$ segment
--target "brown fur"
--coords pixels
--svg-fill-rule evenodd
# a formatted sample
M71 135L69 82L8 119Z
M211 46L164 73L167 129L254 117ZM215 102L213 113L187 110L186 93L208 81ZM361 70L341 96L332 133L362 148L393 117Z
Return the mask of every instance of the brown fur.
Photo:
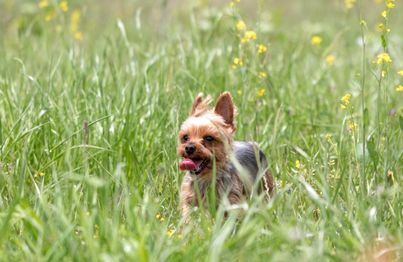
M235 122L236 109L233 103L230 93L226 92L219 97L216 105L213 110L209 108L210 97L203 99L201 93L196 97L192 106L189 118L185 120L181 127L179 134L179 140L178 153L182 158L208 159L208 165L201 172L196 175L189 171L185 174L180 191L180 196L181 208L183 216L187 217L189 214L193 205L198 206L205 205L198 200L205 202L208 188L212 181L213 172L214 166L216 171L215 191L218 204L226 197L230 204L238 204L242 202L246 196L246 192L245 187L240 178L238 172L231 163L230 159L233 152L233 136L236 129ZM271 173L267 170L263 178L262 185L264 193L272 194L274 187L274 182ZM191 156L187 155L185 148L190 144L195 145L195 151ZM213 141L206 141L207 136L214 137Z

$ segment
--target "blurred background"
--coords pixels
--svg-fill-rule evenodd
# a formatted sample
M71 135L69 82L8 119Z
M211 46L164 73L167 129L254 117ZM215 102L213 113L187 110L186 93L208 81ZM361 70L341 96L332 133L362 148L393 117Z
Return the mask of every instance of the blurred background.
M90 1L58 1L46 0L34 1L12 0L1 0L0 5L0 21L1 37L15 37L27 34L34 34L39 36L43 34L57 33L63 35L72 29L72 18L77 20L78 26L82 33L82 38L86 40L92 39L91 35L102 37L107 37L109 31L116 26L116 20L120 19L126 23L129 30L141 27L149 30L149 33L155 36L164 36L166 32L172 33L173 29L186 30L193 23L197 23L200 28L206 30L213 25L215 15L225 15L225 10L231 6L231 0L214 0L180 1L174 0L126 1ZM380 12L384 9L383 0L325 0L293 1L257 0L241 1L233 0L239 9L242 16L252 21L261 21L261 30L271 32L284 30L293 31L297 34L308 34L314 32L326 31L326 24L338 24L340 28L354 29L360 15L357 8L351 9L352 6L361 5L361 19L365 19L371 32L375 28ZM402 30L402 28L394 25L400 25L403 19L401 15L402 6L397 5L390 26L397 30ZM354 22L348 26L344 23L345 19L351 17ZM75 11L79 11L79 17L73 15ZM66 30L66 26L71 28Z

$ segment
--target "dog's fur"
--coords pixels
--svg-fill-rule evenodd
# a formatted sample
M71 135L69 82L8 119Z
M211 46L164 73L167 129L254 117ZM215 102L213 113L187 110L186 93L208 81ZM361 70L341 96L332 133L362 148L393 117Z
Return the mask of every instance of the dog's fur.
M189 159L200 164L196 170L186 172L181 186L180 195L181 210L184 217L188 217L192 206L204 205L199 200L205 203L209 186L215 183L217 204L227 198L230 204L240 204L251 192L254 183L260 183L259 190L270 196L274 189L274 183L272 175L268 168L266 157L254 142L232 141L236 129L235 120L236 109L230 93L226 92L220 96L214 109L209 109L210 97L204 99L200 93L196 98L193 103L190 115L182 125L179 134L178 154L185 159ZM189 147L193 148L194 152L190 152ZM212 184L214 176L216 181Z

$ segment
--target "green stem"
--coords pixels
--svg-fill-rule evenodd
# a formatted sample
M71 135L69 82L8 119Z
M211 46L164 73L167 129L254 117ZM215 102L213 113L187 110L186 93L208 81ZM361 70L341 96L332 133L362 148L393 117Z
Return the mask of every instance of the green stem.
M365 24L361 22L364 20L362 19L361 6L361 0L360 2L360 27L361 31L362 53L362 66L361 89L361 102L362 124L362 144L363 142L362 151L362 155L363 153L362 160L361 170L362 176L362 186L363 194L365 195L367 194L366 181L366 169L365 171L366 156L365 152L366 148L366 128L365 117L366 119L365 112L365 87L366 81L365 83L366 73L366 47L364 29Z

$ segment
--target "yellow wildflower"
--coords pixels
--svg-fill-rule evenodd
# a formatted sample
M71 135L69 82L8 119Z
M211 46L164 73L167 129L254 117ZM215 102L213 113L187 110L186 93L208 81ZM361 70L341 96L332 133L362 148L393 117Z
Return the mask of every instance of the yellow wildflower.
M388 170L387 173L387 178L391 180L393 182L395 182L394 173L392 170Z
M48 0L40 0L38 4L39 8L45 8L49 6Z
M383 70L381 72L381 76L383 79L386 75L386 72L387 71Z
M330 54L331 55L327 55L325 58L326 63L329 65L333 65L335 60L335 56Z
M76 40L82 40L83 36L82 37L82 32L78 31L73 33L75 34L73 35Z
M351 120L348 120L347 124L347 128L350 132L355 133L357 131L358 127L358 126L354 121L350 119Z
M240 97L242 94L242 90L238 89L237 92L237 93Z
M257 37L256 33L254 31L250 30L248 32L247 30L244 34L243 38L241 40L242 43L248 42L252 40L255 40Z
M235 69L239 66L242 66L243 64L243 62L240 58L236 57L233 59L233 63L232 68Z
M356 1L357 0L345 0L344 2L345 6L347 9L351 9L353 8Z
M66 1L61 1L59 4L60 9L64 12L67 12L69 8L68 6L68 2Z
M398 92L403 92L403 85L400 85L396 86L395 90Z
M377 55L376 63L379 64L391 63L392 61L388 53L382 53Z
M315 46L317 46L321 44L322 40L323 39L319 36L317 35L313 35L315 36L312 36L311 40L311 44Z
M240 2L240 0L235 0L230 2L230 7L234 7L236 4Z
M259 44L258 46L257 44L257 49L259 54L262 54L266 52L267 51L267 47L265 45L261 44Z
M71 14L70 21L70 29L73 33L77 31L78 31L78 27L80 22L81 17L81 13L80 10L75 9Z
M34 176L36 178L37 177L41 177L45 176L45 173L43 172L37 171Z
M387 3L387 8L391 9L395 7L395 4L393 3Z
M262 79L266 78L267 77L267 73L262 71L258 73L258 77Z
M385 10L381 12L381 16L385 18L386 20L387 16L387 11Z
M165 218L159 213L156 214L156 219L160 221L160 222L164 222L165 220Z
M242 31L246 30L246 24L243 22L245 21L239 20L236 25L236 27L238 31Z
M377 23L376 29L377 31L382 33L385 32L385 25L383 23L379 23L378 25Z
M175 230L172 228L171 228L167 230L166 234L169 238L172 237L173 233L174 235Z
M332 134L328 133L325 135L325 138L328 143L332 143Z
M267 91L263 88L261 88L257 90L257 96L259 97L263 97L265 95L265 91Z
M395 8L395 0L386 0L386 5L388 9L392 9Z
M52 11L48 13L45 17L45 21L48 22L54 19L56 15L56 12L54 11Z
M348 93L344 95L341 99L341 107L342 109L346 109L350 103L351 96L352 95Z
M403 69L398 71L398 75L403 76Z
M297 169L301 169L301 164L299 160L296 160L295 162L295 166Z
M236 58L233 59L233 64L238 65L243 65L243 63L241 59L236 57Z

